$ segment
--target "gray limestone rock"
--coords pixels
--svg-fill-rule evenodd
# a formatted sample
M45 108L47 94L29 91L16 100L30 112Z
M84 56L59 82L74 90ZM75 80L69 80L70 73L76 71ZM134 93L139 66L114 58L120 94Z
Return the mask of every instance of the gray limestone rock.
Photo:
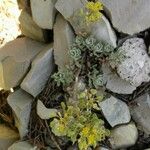
M58 109L57 111L57 109L47 108L45 107L43 103L39 100L38 99L37 106L37 112L38 116L42 119L49 119L57 116Z
M104 115L104 116L112 127L113 127L120 124L124 124L129 122L131 118L128 106L125 104L127 103L125 103L120 100L115 98L116 97L111 96L111 97L107 99L102 102L99 103L100 106Z
M51 43L49 46L48 46L36 56L32 63L31 68L31 69L21 84L21 88L35 97L44 89L45 85L46 84L48 79L52 72L54 67L53 56L53 51Z
M46 44L43 44L35 41L28 38L18 38L13 41L8 43L0 49L0 87L5 89L9 89L13 87L15 87L20 84L22 79L26 74L28 70L30 63L33 59L39 52L45 48Z
M37 149L39 148L35 147L26 141L19 141L21 142L17 142L12 145L7 149L9 150L39 150Z
M136 105L131 106L133 105L131 105L130 109L131 115L133 119L137 124L139 128L145 132L146 134L150 134L150 98L149 94L145 94L136 99L135 100Z
M9 146L11 146L13 143L19 139L19 134L15 131L11 129L10 128L5 126L6 125L1 124L0 127L0 150L7 150Z
M31 0L30 2L31 4L32 15L33 19L38 26L44 29L52 29L53 27L56 11L55 7L54 7L57 0L37 0L39 1L35 0Z
M68 65L70 60L69 59L69 49L74 39L74 34L72 29L68 22L59 14L56 19L56 22L54 26L54 54L55 62L60 68L64 68L66 64L67 65Z
M5 86L5 87L3 88L8 89L12 88L20 84L25 74L27 73L30 63L29 61L19 62L15 61L13 57L9 56L11 57L8 57L2 61L3 70Z
M131 34L137 33L146 29L150 27L150 17L146 14L149 14L150 12L150 1L136 0L123 0L125 1L119 0L99 0L104 4L106 12L110 18L114 27L119 31L124 33ZM143 17L138 17L141 16Z
M109 140L111 144L113 149L127 148L134 145L136 142L138 138L138 131L134 123L129 123L131 124L123 125L119 126L113 129L112 128L111 135L111 136Z
M23 138L28 132L28 126L30 115L31 110L31 106L33 99L33 97L29 95L29 94L24 91L20 89L14 92L15 93L10 94L7 100L9 105L10 105L13 111L15 119L15 124L19 131L20 137Z
M110 68L107 64L104 64L102 65L103 75L106 81L106 88L115 93L122 94L132 94L134 90L135 92L136 88L136 87L132 85L128 82L120 78L116 73L112 72Z

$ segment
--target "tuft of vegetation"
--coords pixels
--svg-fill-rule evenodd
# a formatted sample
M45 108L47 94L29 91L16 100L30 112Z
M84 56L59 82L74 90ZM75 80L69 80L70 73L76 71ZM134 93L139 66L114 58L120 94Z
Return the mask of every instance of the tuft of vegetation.
M106 137L109 136L110 132L104 126L104 121L98 117L95 113L92 112L92 109L96 103L103 100L103 95L101 95L94 89L89 89L91 90L86 90L77 95L77 102L74 106L69 104L66 106L63 102L62 104L63 112L61 115L59 112L59 116L53 120L50 124L53 133L58 136L67 136L73 143L77 142L80 150L85 150L90 146L96 147L97 143L97 142L105 140Z
M63 70L61 69L56 73L53 74L52 77L57 84L57 86L62 86L60 85L64 86L68 86L73 82L74 78L72 71L71 71L67 68Z

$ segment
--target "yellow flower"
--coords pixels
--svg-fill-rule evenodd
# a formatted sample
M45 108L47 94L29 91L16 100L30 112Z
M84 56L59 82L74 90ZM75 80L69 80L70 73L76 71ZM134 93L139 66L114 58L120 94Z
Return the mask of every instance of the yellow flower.
M87 137L88 141L88 145L92 145L95 146L96 145L96 141L95 136L94 134L91 134Z
M90 129L89 127L84 127L82 130L81 134L85 137L87 137L89 133Z
M86 8L91 11L98 11L103 10L103 7L102 3L98 2L93 3L95 2L89 2L86 4Z

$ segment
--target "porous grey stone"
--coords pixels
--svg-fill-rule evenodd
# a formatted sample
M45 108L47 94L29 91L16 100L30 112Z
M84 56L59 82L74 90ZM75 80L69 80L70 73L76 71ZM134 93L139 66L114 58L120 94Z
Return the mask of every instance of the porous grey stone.
M58 109L57 111L57 109L47 108L45 107L43 103L39 100L38 99L37 106L37 112L38 116L42 119L49 119L57 116Z
M51 44L44 49L44 50L39 53L33 61L31 67L31 69L21 84L21 88L25 90L25 91L29 93L33 96L36 97L44 88L47 81L53 70L54 66L53 57L53 53L52 44Z
M19 85L22 79L26 74L27 70L28 72L28 67L33 59L46 45L35 41L28 38L18 38L13 41L8 43L0 49L0 81L3 81L1 82L0 83L0 87L5 89L9 89L13 87L15 87Z
M44 29L52 29L53 27L56 11L55 7L54 7L57 0L32 0L30 1L31 5L32 15L33 19L38 26Z
M120 48L120 50L124 53L125 57L125 59L120 62L116 67L119 75L122 79L127 81L131 83L133 85L137 87L142 83L145 82L149 82L150 80L150 59L146 51L146 47L144 43L144 40L140 38L130 38L132 39L127 39Z
M56 22L54 26L54 53L55 63L61 68L67 67L65 66L68 65L70 61L69 58L69 49L74 39L74 34L72 29L68 22L62 17L63 16L59 14L56 19Z
M122 125L113 129L112 128L111 135L111 136L109 140L113 149L127 148L134 145L136 142L138 138L138 131L134 123L129 123L131 124L123 125Z
M130 108L131 115L133 119L137 124L139 128L145 132L146 134L150 134L150 97L148 93L147 93L143 95L136 99L135 100L136 105L135 103L135 105L131 105Z
M0 150L7 150L9 146L10 146L19 139L19 134L15 131L13 130L8 127L7 127L3 124L1 124L0 127Z
M103 64L102 67L104 79L106 80L106 88L115 93L122 94L132 94L134 90L135 92L136 88L136 87L132 85L128 82L120 78L116 73L111 71L110 66L109 68L108 64Z
M127 103L125 103L120 100L115 98L116 97L111 96L111 97L107 99L102 102L99 103L100 106L104 115L104 116L112 127L113 127L120 124L124 124L129 122L131 118L128 106L125 104Z
M17 142L12 145L7 149L9 150L39 150L37 149L39 148L35 147L26 141L19 141L21 142Z
M119 0L100 0L104 5L106 12L110 18L114 27L119 31L124 33L131 34L137 33L146 29L150 27L150 17L146 14L149 14L150 12L150 1L136 0L127 0L123 1ZM141 17L138 16L143 16Z
M31 109L31 105L33 100L33 97L29 95L29 94L24 91L20 89L14 92L15 93L10 94L7 100L9 105L10 105L13 111L15 119L15 124L19 131L20 137L23 138L28 132L28 126Z

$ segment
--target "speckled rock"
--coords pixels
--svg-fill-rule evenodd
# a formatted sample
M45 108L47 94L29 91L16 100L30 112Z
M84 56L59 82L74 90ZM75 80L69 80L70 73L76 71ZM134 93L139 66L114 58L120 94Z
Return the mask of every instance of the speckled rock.
M124 54L126 58L117 66L117 71L120 77L125 80L129 82L133 85L137 87L137 86L141 85L141 83L145 82L149 82L150 80L150 59L146 51L146 47L144 43L144 40L139 38L132 38L127 40L126 40L120 48L121 50Z
M111 20L114 27L120 31L124 33L132 34L137 33L146 29L150 27L150 16L146 15L150 13L150 1L136 0L124 0L126 1L118 0L100 0L104 5L105 6L107 15L109 16ZM141 16L143 17L138 17Z
M124 124L129 122L131 118L128 106L125 104L127 103L125 103L120 100L115 98L116 97L111 96L111 97L99 103L100 106L104 115L104 116L111 126L113 127L120 124Z
M120 78L116 73L112 72L109 66L107 65L109 64L103 64L102 67L104 79L106 80L106 88L111 91L115 93L122 94L132 94L135 89L136 91L136 87L132 85L128 82Z
M134 123L129 123L131 124L123 125L122 125L113 129L112 128L111 135L111 136L109 140L111 144L113 149L127 148L134 145L136 142L138 138L138 131Z
M137 124L139 128L145 132L146 134L150 134L150 98L149 93L148 95L147 93L143 95L136 99L135 98L135 102L136 104L132 106L132 104L130 108L131 115L133 119Z

